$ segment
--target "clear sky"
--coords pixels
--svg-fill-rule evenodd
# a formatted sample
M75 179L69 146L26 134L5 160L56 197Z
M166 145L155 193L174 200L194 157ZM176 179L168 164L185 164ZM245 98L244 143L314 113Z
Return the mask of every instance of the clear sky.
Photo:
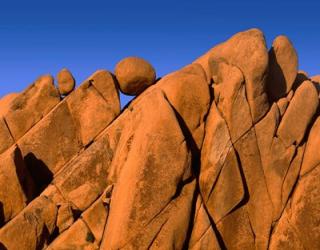
M157 1L125 1L117 0L111 1L103 0L73 1L67 0L43 1L0 1L0 98L8 93L22 90L41 74L56 74L61 68L66 67L73 73L78 84L98 69L105 69L113 71L115 64L125 56L140 56L148 60L154 65L158 76L162 76L191 62L214 45L223 41L235 33L254 27L263 29L269 46L277 35L284 34L290 38L298 52L300 67L311 75L320 74L320 1L242 1L205 1L199 0L169 1L165 0ZM123 95L121 99L123 106L129 99Z

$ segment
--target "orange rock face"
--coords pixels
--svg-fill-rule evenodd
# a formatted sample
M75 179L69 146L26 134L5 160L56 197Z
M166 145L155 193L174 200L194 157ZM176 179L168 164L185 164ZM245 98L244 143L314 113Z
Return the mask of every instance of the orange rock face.
M51 76L42 76L21 93L9 94L0 100L0 250L27 250L48 249L52 250L93 249L109 250L122 249L178 249L204 250L227 249L320 249L320 140L319 77L308 77L307 73L298 70L298 56L292 44L286 36L276 37L269 53L261 30L253 29L236 34L225 42L215 47L191 64L156 81L155 69L142 58L126 58L117 64L114 75L106 70L98 70L74 90L75 81L69 71L63 69L57 76L58 90ZM137 96L120 112L119 88L124 93Z
M58 104L60 100L60 97L58 91L54 85L52 76L47 75L39 78L22 93L20 94L11 101L9 109L4 116L12 135L15 140L19 139L47 114L50 110Z

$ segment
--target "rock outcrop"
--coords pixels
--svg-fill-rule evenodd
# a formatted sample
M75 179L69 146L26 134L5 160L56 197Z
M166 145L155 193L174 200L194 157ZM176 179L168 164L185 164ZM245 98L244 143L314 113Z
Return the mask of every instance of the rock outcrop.
M41 76L22 93L10 94L0 100L0 248L9 250L64 249L190 249L194 250L231 249L319 249L320 235L320 140L319 77L308 77L307 73L298 70L298 57L292 43L286 36L276 37L269 53L261 30L253 29L235 35L227 41L216 46L191 64L156 81L155 69L142 58L126 58L116 65L115 75L105 70L97 71L74 90L75 81L70 71L63 70L58 74L55 88L53 76ZM120 110L119 88L124 94L137 95L124 109Z

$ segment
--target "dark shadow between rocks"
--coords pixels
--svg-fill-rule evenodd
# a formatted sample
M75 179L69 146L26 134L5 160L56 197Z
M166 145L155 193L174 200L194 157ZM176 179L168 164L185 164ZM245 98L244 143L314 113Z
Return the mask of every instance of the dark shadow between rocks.
M190 131L185 122L181 116L176 109L172 106L168 100L167 100L174 112L176 116L183 134L186 140L187 145L190 150L191 150L192 154L192 167L193 173L197 176L199 175L200 167L200 149L198 148L196 143Z
M319 94L320 92L320 84L314 81L312 81L312 82L318 91Z
M242 167L239 155L237 151L235 149L235 152L238 164L241 177L243 185L244 190L244 194L243 199L227 214L230 214L241 207L248 203L250 196L247 184L244 173Z
M119 89L120 93L119 91L120 100L121 102L121 96L124 96L132 98L121 108L121 110L120 114L124 112L125 110L129 108L130 104L137 98L140 96L139 95L143 93L144 91L158 83L162 78L160 77L158 78L157 78L153 84L149 86L140 93L137 94L133 96L128 95L121 92L120 89L120 88L118 84ZM121 105L122 107L122 102Z
M24 161L28 170L29 170L31 176L34 182L35 186L35 196L37 196L49 185L53 178L53 174L50 170L42 160L37 158L33 153L29 153L24 157Z
M298 73L292 87L293 91L294 91L305 81L310 79L305 75L302 73Z
M198 185L196 185L192 200L192 204L190 216L190 220L189 225L186 236L186 239L182 248L184 250L188 250L189 248L189 241L191 237L193 228L194 226L194 220L196 216L196 209L197 195L201 195L199 193L199 189Z
M316 121L319 117L320 113L320 105L318 105L317 109L314 115L310 121L310 122L307 127L305 131L304 135L301 141L298 145L294 145L298 147L305 145L308 141L311 130L314 125Z
M221 249L222 250L227 250L227 248L224 241L222 236L217 227L215 223L211 217L209 212L206 206L205 205L204 203L203 206L207 214L212 228L215 234L219 245Z
M14 153L14 160L16 173L21 187L27 199L28 204L34 197L35 190L35 186L32 178L24 162L24 160L21 152L19 148L17 147Z
M240 158L237 151L235 149L235 152L237 159L238 164L240 173L241 176L244 189L244 196L242 200L230 211L225 215L222 219L231 214L238 209L245 205L246 205L249 200L250 197L246 181L241 165ZM214 231L221 249L226 250L227 248L225 244L224 240L215 223L204 203L204 207L208 215L209 220L210 220L213 231Z
M282 70L276 59L276 56L273 48L271 48L269 52L269 75L268 73L266 84L266 88L268 96L269 102L270 103L272 103L277 100L286 95L286 90L287 86L286 85L286 81Z
M47 244L47 243L51 243L49 239L50 239L50 233L46 225L44 225L42 231L40 235L42 236L39 239L39 241L37 245L36 250L40 250L44 249Z
M8 250L8 249L4 244L0 242L0 250Z

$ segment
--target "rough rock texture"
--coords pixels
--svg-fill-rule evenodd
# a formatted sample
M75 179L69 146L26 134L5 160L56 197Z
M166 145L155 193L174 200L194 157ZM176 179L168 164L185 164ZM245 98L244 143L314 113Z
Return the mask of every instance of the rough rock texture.
M29 173L24 163L20 150L15 146L13 146L8 150L0 156L0 181L1 187L0 192L1 214L1 218L0 224L1 226L17 215L27 204L32 198L34 191L34 184Z
M4 226L0 230L0 241L4 249L11 249L15 250L22 249L40 249L44 248L48 245L49 241L49 236L54 232L56 225L57 208L53 202L49 199L41 196L36 199L18 215Z
M10 104L10 109L5 113L4 117L14 139L17 140L20 138L48 113L55 106L59 103L60 97L58 91L54 85L52 76L47 75L39 78L22 93L17 96Z
M76 127L79 129L80 137L83 145L87 145L93 141L95 136L97 136L120 112L120 104L118 91L116 87L116 83L109 72L104 70L99 70L87 79L73 94L68 96L66 99L71 115Z
M118 81L120 89L124 94L135 95L139 94L149 86L155 82L156 78L156 74L154 69L150 63L143 59L138 57L127 57L122 60L116 65L115 70L115 75Z
M14 140L11 134L4 118L2 117L0 117L0 142L1 140L0 149L0 154L2 153L7 149L14 144Z
M215 79L213 72L211 72L211 62L217 60L224 60L228 63L238 67L242 72L245 79L245 85L247 98L251 111L252 118L254 123L258 121L267 111L269 106L267 94L265 91L266 79L268 68L268 53L263 33L257 29L252 29L247 31L241 32L235 35L225 42L213 48L204 55L195 61L203 66L207 76L207 79L210 83L210 79Z
M27 250L49 249L53 250L92 249L112 250L119 249L190 249L194 250L239 249L320 249L320 158L319 154L320 138L319 79L297 69L298 62L294 47L285 36L277 37L268 53L262 32L255 28L238 34L214 48L191 64L163 77L155 83L154 68L142 59L128 58L117 64L115 76L105 70L97 71L72 92L71 84L68 91L62 92L61 78L73 78L64 71L58 77L59 92L54 86L52 76L43 76L23 92L6 96L0 100L0 249ZM139 95L120 112L120 105L118 87L125 93Z
M155 248L162 246L176 245L179 249L183 246L187 233L195 184L192 180L191 159L191 153L176 116L168 101L166 100L162 91L149 92L150 98L145 98L133 106L132 114L133 118L132 122L135 127L130 142L130 148L125 162L117 167L121 167L117 182L113 190L108 221L106 226L102 248L118 249L123 247L134 248L140 247L146 249L153 244ZM160 240L172 237L171 232L176 236L166 243ZM181 211L179 217L174 216L177 211ZM153 123L147 123L148 119L153 119ZM166 188L162 188L163 183L166 183ZM172 167L166 168L167 164ZM132 192L127 192L128 188Z
M3 116L9 111L11 104L15 98L20 94L17 93L11 93L7 95L0 99L0 115Z

